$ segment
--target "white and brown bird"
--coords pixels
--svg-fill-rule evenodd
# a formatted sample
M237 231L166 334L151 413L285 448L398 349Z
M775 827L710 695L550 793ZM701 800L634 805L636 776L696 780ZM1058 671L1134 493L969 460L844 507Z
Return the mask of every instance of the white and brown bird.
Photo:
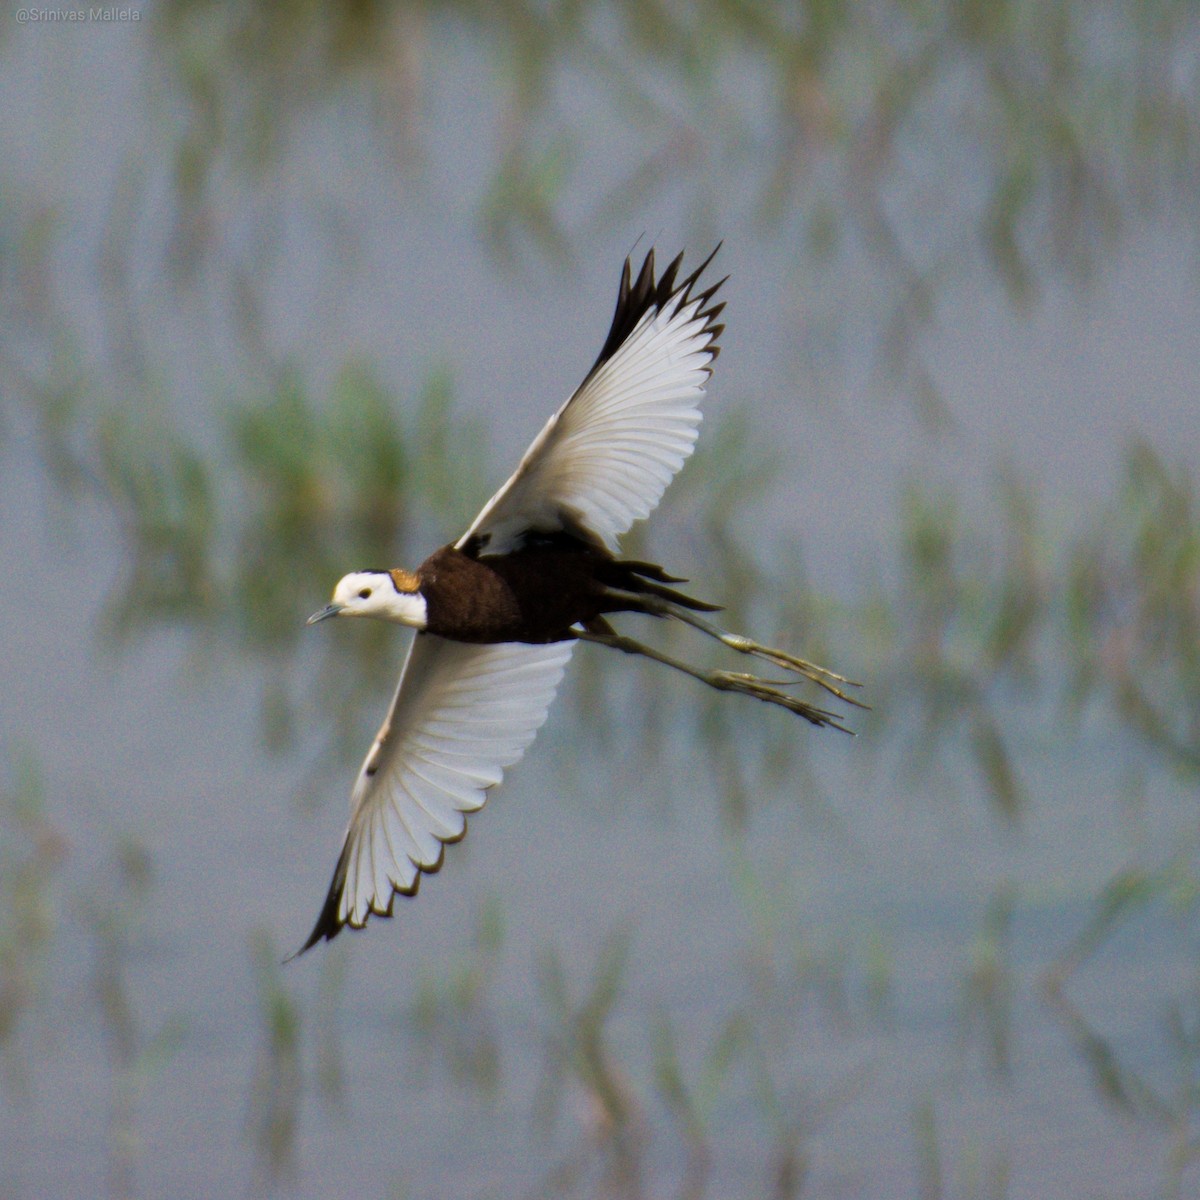
M698 291L698 280L717 252L680 281L681 254L656 281L652 250L635 279L626 260L612 324L599 356L583 382L538 435L511 476L457 541L436 551L416 569L355 571L336 584L332 603L309 619L370 616L417 629L387 718L366 757L352 793L350 822L324 906L301 953L345 927L362 928L371 914L390 916L396 894L414 895L422 874L439 870L445 845L463 838L467 819L531 743L546 714L576 642L587 641L655 659L713 686L783 706L814 724L841 727L835 715L791 695L776 683L745 673L701 670L615 632L607 617L628 611L686 622L740 652L759 657L854 704L838 685L849 681L799 658L721 629L697 614L717 609L669 586L681 582L653 563L618 558L618 537L653 510L694 447L704 389L719 351L720 281Z

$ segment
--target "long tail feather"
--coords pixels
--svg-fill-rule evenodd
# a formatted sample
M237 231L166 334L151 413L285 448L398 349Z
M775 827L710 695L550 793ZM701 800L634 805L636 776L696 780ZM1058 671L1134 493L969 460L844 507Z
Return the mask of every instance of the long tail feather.
M669 583L687 583L686 578L669 575L659 564L636 560L617 560L611 564L601 578L607 586L638 596L651 596L698 612L715 612L721 610L721 606L697 599L665 585ZM632 605L642 611L651 611L638 605Z

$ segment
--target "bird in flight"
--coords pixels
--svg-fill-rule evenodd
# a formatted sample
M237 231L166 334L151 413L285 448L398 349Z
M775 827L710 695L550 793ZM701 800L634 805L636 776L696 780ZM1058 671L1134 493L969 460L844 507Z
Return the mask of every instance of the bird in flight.
M653 249L635 278L626 259L609 335L585 380L536 437L514 472L457 541L436 551L415 570L359 570L338 581L330 604L309 619L309 625L333 617L372 617L416 628L394 699L354 784L348 828L321 914L300 953L349 926L361 929L372 914L390 917L396 894L415 895L422 875L440 869L445 845L463 838L468 813L476 811L536 736L576 643L585 641L653 659L712 686L784 707L815 725L843 728L837 715L798 698L784 688L805 678L854 705L843 688L849 681L807 661L724 630L701 615L718 609L671 586L684 582L654 563L618 557L618 537L652 511L694 447L704 390L718 352L721 280L703 288L699 281L717 251L681 280L682 253L656 280ZM740 653L766 661L789 678L775 682L749 673L700 669L617 632L607 618L618 613L638 613L684 622Z

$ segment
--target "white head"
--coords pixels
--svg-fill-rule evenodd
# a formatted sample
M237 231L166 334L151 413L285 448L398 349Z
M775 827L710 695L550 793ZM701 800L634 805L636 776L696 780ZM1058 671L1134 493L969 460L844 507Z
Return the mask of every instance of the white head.
M373 617L425 630L427 623L427 608L425 598L421 595L417 575L398 569L391 571L369 570L351 573L342 578L335 587L331 604L308 619L310 625L330 617Z

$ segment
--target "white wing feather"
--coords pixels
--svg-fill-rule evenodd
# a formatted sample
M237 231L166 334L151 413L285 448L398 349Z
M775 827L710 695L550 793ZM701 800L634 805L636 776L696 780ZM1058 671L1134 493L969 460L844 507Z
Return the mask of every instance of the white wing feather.
M345 924L360 928L371 914L389 914L395 893L413 894L422 874L439 868L445 843L459 840L466 831L465 814L483 807L488 789L501 782L503 769L518 761L543 723L575 643L474 645L449 641L420 632L414 638L390 711L360 771L351 799L351 819L325 907L304 950L323 937L331 937Z
M701 269L661 299L655 299L652 253L648 258L650 293L645 311L624 340L596 365L582 385L551 419L531 445L513 475L485 506L456 546L462 549L471 538L486 538L486 553L505 553L525 530L548 532L579 524L615 552L619 535L654 509L675 474L692 452L701 418L700 406L721 327L713 323L722 306L710 304L715 287L696 297L689 295ZM626 273L615 319L619 320L629 287ZM678 259L667 276L673 282Z

